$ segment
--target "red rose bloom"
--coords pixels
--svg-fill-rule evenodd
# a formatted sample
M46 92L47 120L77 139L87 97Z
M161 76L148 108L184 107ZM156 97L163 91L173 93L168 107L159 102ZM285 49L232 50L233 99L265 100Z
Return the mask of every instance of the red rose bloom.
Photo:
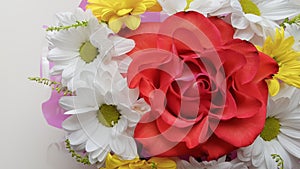
M182 12L169 17L162 23L144 23L138 30L123 34L136 41L136 46L129 54L133 60L129 67L127 76L129 88L140 88L140 97L145 99L151 106L151 111L144 115L135 130L134 137L141 144L145 156L186 156L203 157L209 160L215 159L232 151L237 148L250 145L260 133L264 126L268 93L267 85L265 79L271 77L278 69L277 65L270 57L258 52L252 44L246 41L232 38L234 31L230 25L217 18L207 18L196 12Z

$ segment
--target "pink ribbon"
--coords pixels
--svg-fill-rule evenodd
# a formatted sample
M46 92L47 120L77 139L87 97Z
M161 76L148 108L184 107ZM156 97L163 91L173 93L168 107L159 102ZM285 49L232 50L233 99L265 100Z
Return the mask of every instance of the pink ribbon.
M84 10L86 10L87 0L82 0L79 6L81 8Z
M55 91L52 91L50 98L42 104L42 110L44 117L49 125L58 128L62 129L62 123L65 119L69 117L69 115L65 115L64 112L66 111L62 109L59 105L59 101L60 99L63 95L63 93L58 93L54 90ZM41 60L40 69L40 77L44 77L43 74L43 69L48 70L54 65L46 61L45 57L44 56ZM50 80L61 82L61 76L51 76Z

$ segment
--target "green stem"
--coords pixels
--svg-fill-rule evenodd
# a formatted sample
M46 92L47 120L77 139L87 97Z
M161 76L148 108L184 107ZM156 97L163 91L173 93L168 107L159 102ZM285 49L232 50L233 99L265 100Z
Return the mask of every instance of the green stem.
M276 154L271 154L272 158L276 161L278 169L284 169L284 161L281 157L280 155Z
M300 22L300 15L297 16L291 19L287 18L279 25L285 28L286 27L285 24L290 24L288 25L295 24L299 24Z
M75 150L71 148L70 141L67 139L65 142L67 150L69 151L70 154L71 152L72 157L76 159L76 161L85 165L90 165L90 163L88 159L89 159L88 156L89 155L87 155L83 157L75 152Z
M88 21L76 21L76 23L71 25L66 26L50 27L45 30L48 31L54 31L69 30L70 28L85 27L88 25Z
M28 79L32 81L52 87L52 90L54 90L59 93L63 92L64 95L71 95L74 93L66 88L68 87L63 86L60 82L52 81L46 78L34 77L29 77Z

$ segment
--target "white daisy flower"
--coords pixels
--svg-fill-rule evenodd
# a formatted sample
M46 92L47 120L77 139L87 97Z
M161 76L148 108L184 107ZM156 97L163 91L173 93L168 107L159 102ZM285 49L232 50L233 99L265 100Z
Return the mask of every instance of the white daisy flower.
M286 0L230 0L228 4L225 5L216 13L225 15L230 14L232 26L237 29L233 37L246 40L250 40L254 43L259 45L263 42L263 38L269 35L275 28L280 26L276 22L284 19L288 17L294 16L300 13L299 6L295 5L290 2Z
M295 23L290 25L288 24L287 23L286 27L285 31L288 37L289 36L293 36L295 41L293 48L294 50L299 51L300 51L300 26L299 24L295 24Z
M232 161L224 161L226 160L226 156L220 157L217 161L215 160L209 162L205 161L201 162L198 162L195 158L191 157L189 159L190 162L183 160L181 160L177 161L177 165L178 169L248 169L246 165L242 162L238 161L238 159L236 159Z
M241 161L249 162L250 168L273 169L279 167L281 167L289 169L293 169L300 165L299 160L295 160L300 158L300 90L296 88L286 85L276 96L269 99L267 115L266 121L264 129L259 137L255 141L252 145L238 150L238 157ZM277 163L275 157L280 160Z
M208 13L211 13L217 10L223 6L228 0L205 0L207 1L199 0L158 0L158 2L162 7L164 12L170 15L172 15L178 12L187 11L196 11L203 14L203 15L207 16Z
M132 159L137 157L137 149L136 144L133 138L133 131L142 114L148 111L149 107L144 100L138 100L139 93L138 90L129 89L127 86L126 80L117 72L113 74L109 73L115 71L101 71L96 75L90 74L87 72L82 72L95 80L89 82L93 83L94 88L78 88L76 91L76 96L66 96L61 98L60 105L67 110L66 114L70 114L71 116L63 122L63 128L70 133L68 137L71 145L78 149L84 150L88 153L89 159L92 164L98 162L102 164L108 153L112 151L116 154L124 159Z
M52 75L62 74L62 84L66 86L71 90L75 90L72 84L72 79L78 75L83 70L87 67L95 67L104 60L109 60L113 57L122 55L130 51L135 46L134 41L117 36L104 24L99 24L97 19L92 15L90 11L83 12L80 8L74 14L70 13L64 13L57 15L58 27L52 27L48 28L48 31L53 31L56 33L51 33L48 37L51 50L48 55L48 60L54 63L54 67L50 70Z

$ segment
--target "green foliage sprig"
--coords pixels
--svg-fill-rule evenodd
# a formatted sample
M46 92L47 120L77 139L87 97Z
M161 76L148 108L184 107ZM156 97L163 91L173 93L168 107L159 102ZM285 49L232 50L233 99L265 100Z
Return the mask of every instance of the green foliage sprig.
M157 164L153 162L152 161L151 168L153 169L157 169Z
M76 23L71 25L66 26L50 27L45 30L48 31L52 31L50 32L54 31L69 30L71 28L84 27L88 26L88 21L76 21Z
M284 162L280 155L276 154L271 154L272 158L274 159L277 164L278 169L284 169Z
M32 81L52 87L52 90L56 90L59 93L63 92L64 95L71 95L74 93L66 88L68 87L63 86L60 82L52 81L46 78L34 77L29 77L28 79Z
M72 157L76 159L76 161L85 165L90 165L90 163L88 159L89 159L88 156L89 155L87 155L83 157L81 155L77 154L75 150L73 149L72 148L70 144L70 140L69 142L68 138L65 142L67 150L69 151L70 154L71 152Z
M290 24L288 25L295 24L300 24L300 15L297 16L291 19L287 18L279 25L285 28L286 27L285 24Z

